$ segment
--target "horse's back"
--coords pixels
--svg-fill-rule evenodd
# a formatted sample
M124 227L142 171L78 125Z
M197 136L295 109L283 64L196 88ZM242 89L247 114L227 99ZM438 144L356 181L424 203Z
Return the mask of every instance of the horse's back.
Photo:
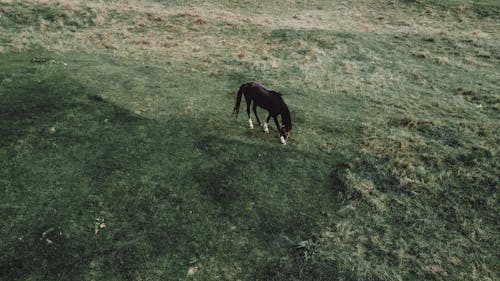
M250 98L255 104L271 112L280 114L283 102L281 94L277 92L268 89L259 83L255 82L249 82L241 86L241 90L242 90L246 97Z
M263 96L271 98L274 96L279 96L279 97L283 96L279 93L268 89L264 86L261 84L257 82L250 82L243 84L241 87L245 93L246 93L254 97L259 96Z
M243 89L244 89L249 92L251 91L256 92L271 92L261 84L256 82L250 82L242 85Z

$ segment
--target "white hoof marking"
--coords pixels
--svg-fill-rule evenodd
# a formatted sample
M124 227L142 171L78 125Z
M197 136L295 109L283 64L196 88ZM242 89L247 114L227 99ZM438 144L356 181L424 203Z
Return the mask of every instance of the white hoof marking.
M286 143L286 142L283 136L280 136L280 143L285 145Z
M265 123L264 122L263 127L264 132L269 133L268 125L269 124Z
M248 120L249 128L251 129L255 128L253 127L253 123L251 119Z

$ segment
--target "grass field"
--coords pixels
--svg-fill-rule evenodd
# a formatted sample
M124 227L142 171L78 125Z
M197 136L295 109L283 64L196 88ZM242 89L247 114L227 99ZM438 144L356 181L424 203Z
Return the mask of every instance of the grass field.
M257 1L142 1L0 0L0 280L498 280L500 276L499 133L500 89L500 3L496 1L451 0ZM269 135L246 127L246 114L231 116L235 93L241 83L255 80L282 93L291 110L294 127L287 145L280 145L274 125Z

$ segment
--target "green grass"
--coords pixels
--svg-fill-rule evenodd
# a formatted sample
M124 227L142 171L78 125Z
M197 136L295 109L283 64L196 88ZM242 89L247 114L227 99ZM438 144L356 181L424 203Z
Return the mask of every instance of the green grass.
M178 1L80 3L64 1L4 1L0 7L0 178L0 280L472 280L497 280L499 275L498 164L500 82L497 2L459 1L290 1L277 5L268 1L203 3ZM246 116L231 116L237 86L255 79L282 93L292 112L294 128L287 146L280 145L273 126L270 134L246 128ZM264 16L248 16L252 9L264 10Z

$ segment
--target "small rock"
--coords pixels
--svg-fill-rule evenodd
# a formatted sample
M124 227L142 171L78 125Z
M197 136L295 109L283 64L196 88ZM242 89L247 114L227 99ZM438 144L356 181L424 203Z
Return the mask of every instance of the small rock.
M443 271L442 267L440 265L434 264L436 265L428 265L424 267L424 269L429 271L438 272Z
M335 233L330 231L326 231L322 233L322 236L325 238L333 238L335 237Z
M46 58L41 56L38 56L34 58L33 57L32 62L38 63L41 63L46 61Z
M195 272L196 273L198 269L199 268L195 266L191 266L190 268L189 266L187 273L187 277L191 277L194 276Z

